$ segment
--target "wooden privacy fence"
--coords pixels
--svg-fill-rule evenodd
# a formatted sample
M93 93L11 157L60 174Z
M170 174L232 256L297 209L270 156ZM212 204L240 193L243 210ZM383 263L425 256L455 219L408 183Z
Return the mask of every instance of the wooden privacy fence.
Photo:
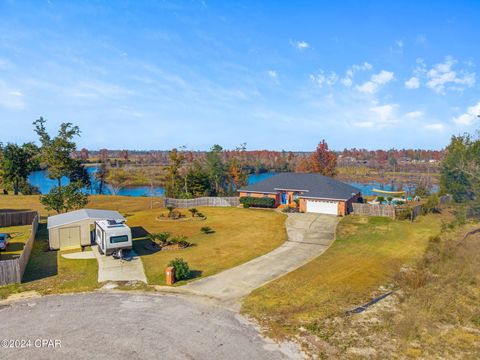
M11 212L0 212L0 227L16 226L23 225L32 224L33 221L38 212L34 211L13 211Z
M165 198L165 207L170 205L179 208L205 207L213 207L217 206L220 207L239 206L239 197L199 197L201 198L187 199L181 199Z
M33 246L36 234L38 228L38 224L39 218L37 212L36 215L33 219L32 223L32 227L30 236L25 243L24 247L20 256L16 259L2 260L0 258L0 285L4 285L12 283L20 283L22 278L30 256ZM26 225L25 223L19 225Z
M364 204L362 203L352 203L354 214L358 215L373 216L378 216L389 217L395 220L395 206L391 205Z

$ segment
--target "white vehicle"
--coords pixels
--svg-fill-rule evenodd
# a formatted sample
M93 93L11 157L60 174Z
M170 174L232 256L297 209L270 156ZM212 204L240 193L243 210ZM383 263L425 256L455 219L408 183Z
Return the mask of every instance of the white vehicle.
M116 253L121 257L122 250L128 250L132 249L132 240L131 229L123 222L118 222L114 220L101 220L95 222L95 241L98 245L100 252L106 255L110 255Z

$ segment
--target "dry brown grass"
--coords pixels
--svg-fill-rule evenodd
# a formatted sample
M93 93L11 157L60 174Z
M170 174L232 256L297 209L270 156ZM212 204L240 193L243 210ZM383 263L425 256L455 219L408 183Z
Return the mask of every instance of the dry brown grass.
M315 327L310 327L308 332L302 335L310 350L324 357L339 359L356 359L360 358L383 359L406 359L411 358L434 359L480 359L480 232L462 240L465 234L473 229L479 228L480 224L471 223L429 238L424 256L408 267L403 267L396 277L393 286L396 290L394 294L361 313L346 317L342 315L326 318L317 322Z

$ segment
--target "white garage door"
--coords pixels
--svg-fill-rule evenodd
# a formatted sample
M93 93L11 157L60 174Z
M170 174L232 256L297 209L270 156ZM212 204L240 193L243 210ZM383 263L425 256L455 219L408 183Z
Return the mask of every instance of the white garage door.
M309 200L308 200L306 202L306 212L317 213L328 214L337 215L338 213L338 202L332 201Z

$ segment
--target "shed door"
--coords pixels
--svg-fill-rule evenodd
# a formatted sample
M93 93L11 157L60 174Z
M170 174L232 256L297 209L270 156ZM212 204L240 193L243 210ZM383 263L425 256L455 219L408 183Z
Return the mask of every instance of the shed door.
M61 250L63 248L74 247L78 247L81 245L80 226L74 226L76 227L60 228L59 230L60 246Z
M338 214L338 202L334 201L309 200L307 200L306 203L306 212L317 213L336 215Z

